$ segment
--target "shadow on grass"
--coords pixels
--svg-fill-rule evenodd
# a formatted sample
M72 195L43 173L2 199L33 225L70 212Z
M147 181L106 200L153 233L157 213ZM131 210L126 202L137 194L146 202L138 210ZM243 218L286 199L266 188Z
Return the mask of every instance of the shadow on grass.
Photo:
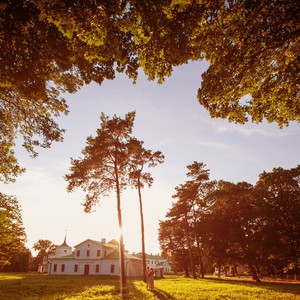
M137 288L134 283L134 281L128 281L128 279L125 287L123 291L124 292L120 294L120 299L125 300L129 300L133 298L132 294L133 296L134 294L135 299L143 299L144 297L144 293Z
M121 297L122 300L141 299L147 299L147 296L149 296L149 293L151 293L161 300L177 300L172 295L161 289L156 288L151 292L147 291L146 288L146 283L143 282L142 278L138 279L132 280L128 280L126 286L125 291L126 291Z
M290 293L296 295L300 295L300 283L299 281L294 283L280 282L268 282L264 281L258 282L250 280L237 278L236 279L232 278L225 278L223 277L219 278L215 278L210 277L203 279L199 279L201 280L205 280L214 282L220 284L226 284L246 286L254 286L282 293Z
M34 299L83 299L108 299L108 296L115 300L120 299L126 300L137 299L150 299L150 293L146 288L145 283L140 279L128 279L124 294L120 296L120 286L119 277L111 276L63 276L32 274L14 274L3 277L0 281L0 299L10 300L21 299L31 300ZM284 294L288 293L294 295L300 295L300 282L296 283L278 282L265 282L257 283L251 280L236 278L221 278L208 277L194 281L205 285L205 282L220 285L225 285L230 286L234 285L241 286L256 287ZM156 288L153 292L153 296L161 300L175 300L176 298L166 289ZM171 284L175 281L182 281L177 277L169 277L164 280Z
M171 295L170 294L165 292L165 291L159 289L155 289L153 292L153 294L157 296L159 298L157 299L164 300L174 300L177 298L175 298Z

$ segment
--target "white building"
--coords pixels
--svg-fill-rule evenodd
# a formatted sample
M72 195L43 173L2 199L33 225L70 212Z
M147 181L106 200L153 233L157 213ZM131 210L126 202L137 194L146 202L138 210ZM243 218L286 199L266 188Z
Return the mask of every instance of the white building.
M98 241L88 239L74 246L74 251L66 242L66 237L62 245L56 246L54 251L48 253L48 256L44 259L43 263L39 268L39 272L45 272L52 275L120 275L119 258L119 244L115 239L107 243L105 239ZM125 250L125 272L127 276L141 276L143 272L142 269L142 259L134 255L131 255Z
M155 272L156 277L163 277L163 273L164 274L172 273L171 267L169 264L167 259L158 254L156 255L150 254L146 254L146 261L147 267L152 268L156 271ZM141 258L142 258L142 253L138 253L137 256Z

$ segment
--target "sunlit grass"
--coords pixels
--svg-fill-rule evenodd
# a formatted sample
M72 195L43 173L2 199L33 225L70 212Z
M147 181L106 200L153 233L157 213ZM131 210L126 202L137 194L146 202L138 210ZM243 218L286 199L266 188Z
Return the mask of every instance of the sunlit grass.
M23 279L24 277L23 275L14 273L7 274L5 273L0 273L0 281L3 280L10 280Z
M155 280L155 292L150 292L147 290L144 282L138 279L132 279L128 280L123 299L134 300L178 300L225 300L229 299L250 300L282 300L280 299L300 300L300 283L268 282L257 283L252 281L246 280L210 277L206 279L197 279L185 278L178 276L168 276L164 279ZM0 299L10 300L21 299L27 300L32 299L66 299L70 300L87 299L121 299L120 294L119 278L108 276L57 276L41 275L33 273L29 274L0 274Z

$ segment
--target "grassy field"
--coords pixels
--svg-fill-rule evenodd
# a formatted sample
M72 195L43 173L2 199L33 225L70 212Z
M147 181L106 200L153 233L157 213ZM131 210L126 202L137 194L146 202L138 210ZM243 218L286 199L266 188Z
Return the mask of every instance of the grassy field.
M166 276L165 279L155 280L155 292L148 292L145 285L141 280L128 280L126 296L123 299L135 300L139 299L146 300L168 299L191 300L216 300L233 299L244 300L248 299L255 300L295 299L300 300L300 282L268 282L256 283L249 280L210 277L206 279L199 279L195 280L178 276ZM6 300L31 299L91 299L120 299L119 279L117 277L97 276L53 276L30 273L14 274L0 273L0 299Z

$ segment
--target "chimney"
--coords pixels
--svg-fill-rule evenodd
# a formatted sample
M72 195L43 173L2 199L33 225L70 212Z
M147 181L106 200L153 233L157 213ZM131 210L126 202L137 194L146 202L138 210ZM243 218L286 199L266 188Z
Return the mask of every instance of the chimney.
M101 240L102 241L100 242L105 244L106 242L106 238L102 238Z

